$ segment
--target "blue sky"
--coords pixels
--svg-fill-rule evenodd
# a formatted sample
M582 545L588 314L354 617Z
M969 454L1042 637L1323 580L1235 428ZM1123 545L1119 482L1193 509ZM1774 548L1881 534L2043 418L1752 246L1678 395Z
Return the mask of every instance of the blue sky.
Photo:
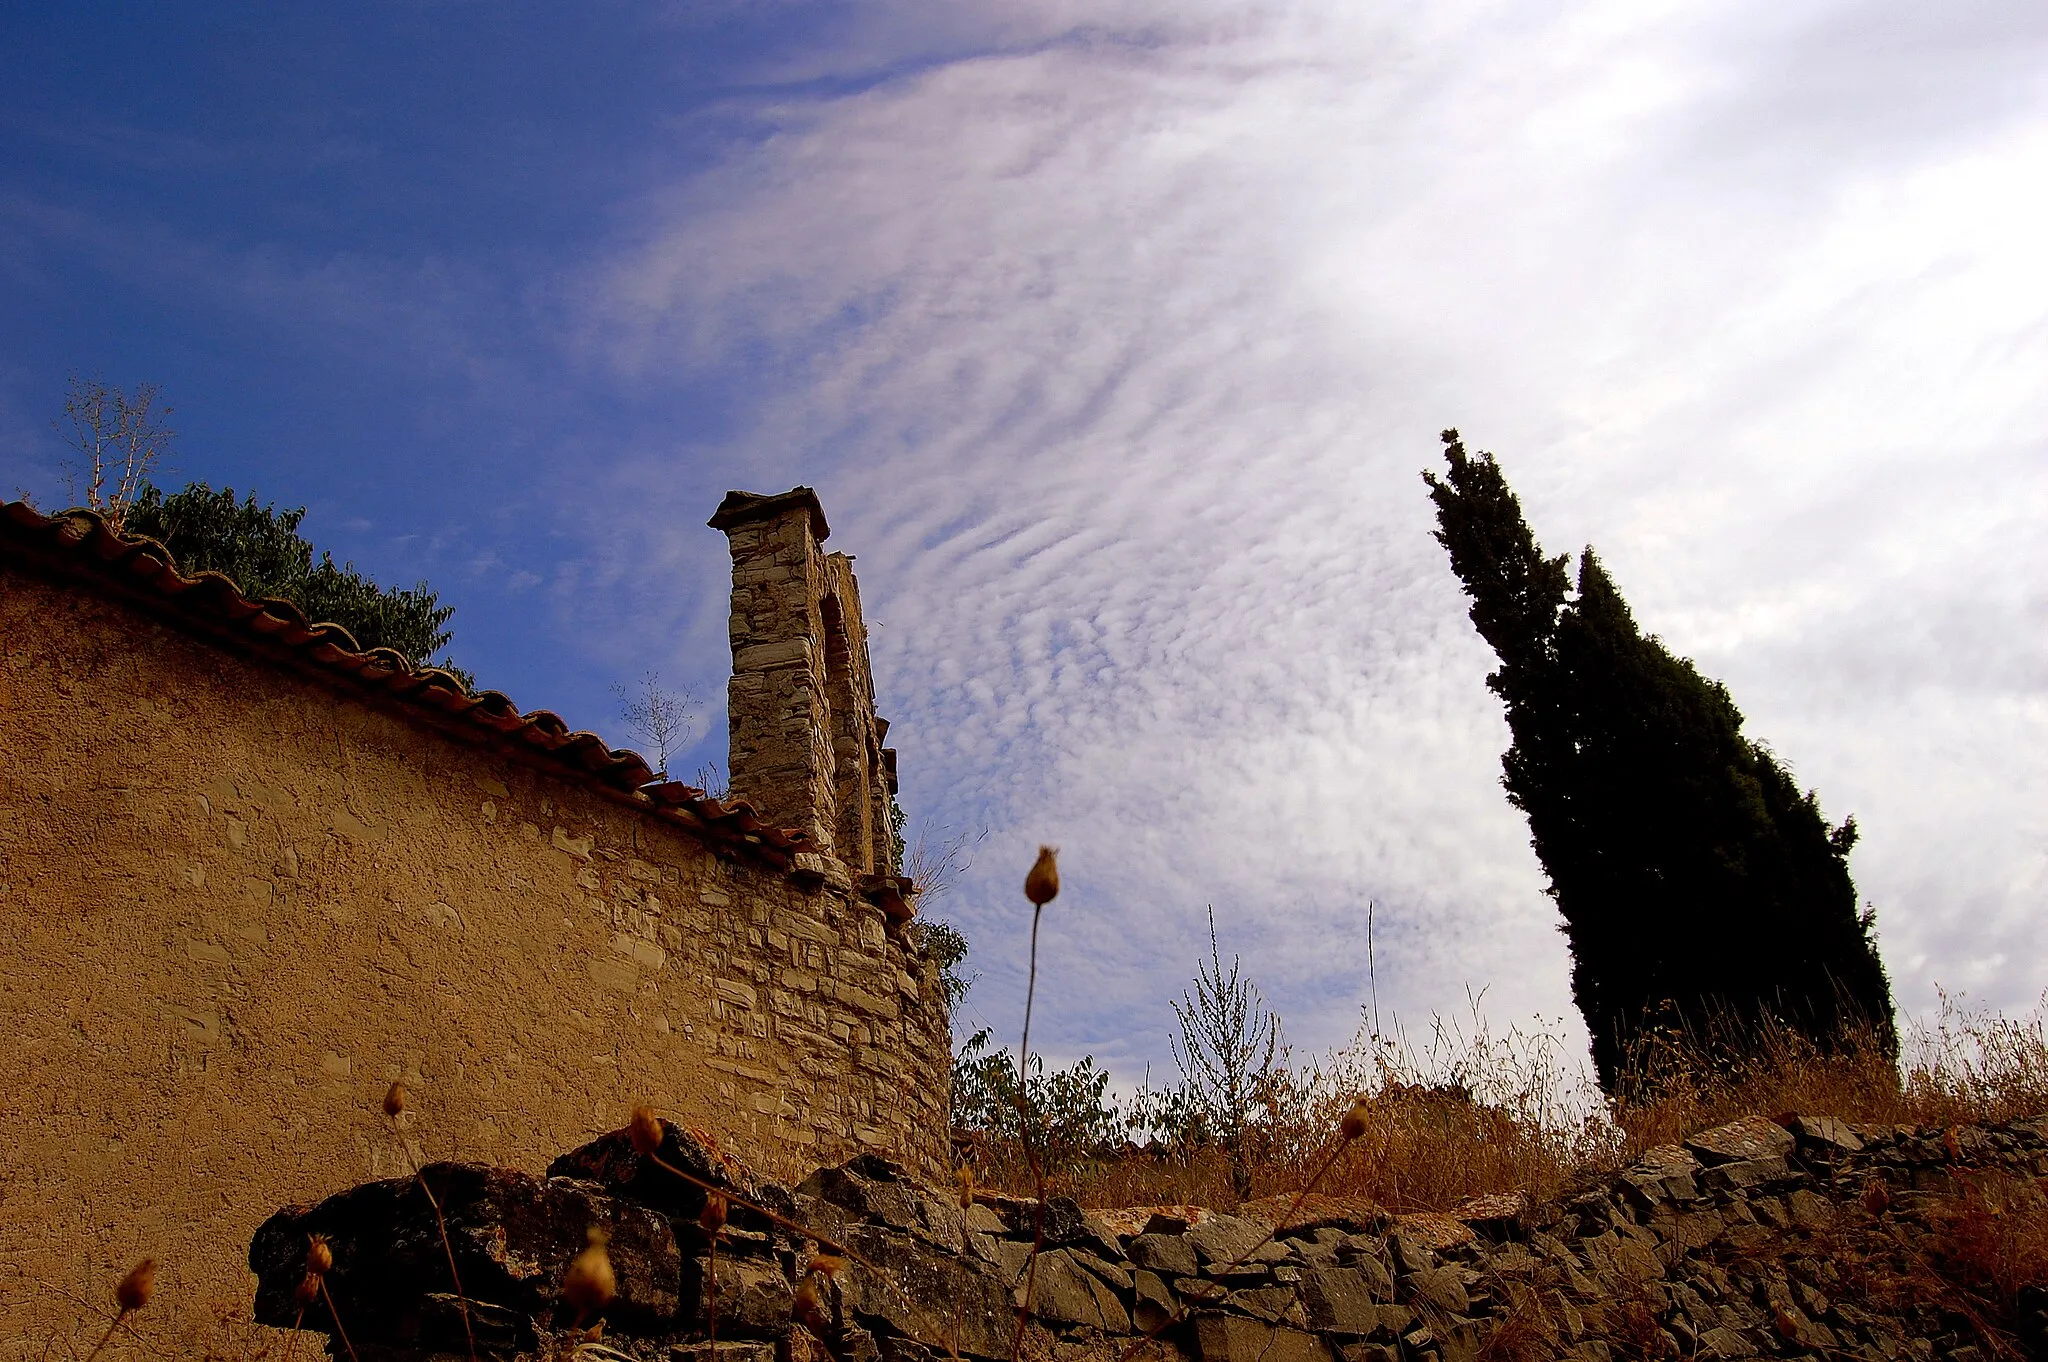
M309 533L384 581L428 578L456 608L454 654L486 684L620 738L608 686L654 668L709 700L700 760L722 741L725 557L704 519L726 488L819 487L841 548L857 555L912 819L989 836L950 901L984 973L967 1020L1015 1029L1025 920L1015 885L1039 840L1060 843L1069 889L1049 918L1043 1032L1056 1057L1093 1051L1127 1080L1167 1059L1168 1000L1192 972L1208 905L1305 1050L1347 1040L1365 992L1363 900L1376 900L1381 1007L1417 1020L1481 994L1497 1019L1569 1018L1565 956L1523 828L1496 785L1505 732L1418 478L1446 424L1501 456L1548 548L1595 543L1646 626L1730 685L1758 734L1866 834L1853 863L1904 1006L1924 1015L1942 987L2015 1011L2040 998L2048 808L2048 265L2048 11L1994 3L1201 4L1190 0L923 4L10 6L0 27L0 486L63 501L54 416L70 371L163 384L181 434L176 472L310 507Z

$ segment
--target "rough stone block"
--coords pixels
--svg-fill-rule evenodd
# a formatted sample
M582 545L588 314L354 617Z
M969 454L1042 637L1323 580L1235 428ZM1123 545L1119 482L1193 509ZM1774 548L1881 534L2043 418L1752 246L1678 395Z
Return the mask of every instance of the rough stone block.
M1195 1248L1184 1235L1145 1233L1132 1239L1128 1251L1130 1260L1139 1266L1170 1275L1192 1275L1198 1270Z
M1306 1270L1299 1287L1309 1326L1320 1331L1363 1337L1374 1332L1379 1323L1378 1305L1392 1300L1391 1283L1381 1284L1356 1268L1319 1267Z
M648 1208L605 1195L590 1184L470 1164L429 1164L422 1172L442 1208L464 1291L470 1299L525 1317L545 1316L554 1308L566 1266L585 1246L586 1230L604 1232L619 1292L607 1316L652 1323L676 1318L682 1258L667 1218ZM357 1320L363 1337L380 1342L417 1337L424 1317L437 1309L427 1297L451 1289L447 1262L432 1208L413 1178L363 1184L313 1206L283 1210L263 1223L250 1243L249 1264L258 1277L255 1311L258 1322L289 1327L298 1314L292 1295L303 1275L308 1235L325 1235L336 1260L326 1282L344 1319Z
M1763 1117L1748 1117L1695 1135L1685 1142L1686 1148L1708 1166L1763 1159L1784 1159L1793 1153L1796 1141L1792 1133L1776 1123Z
M1201 1362L1333 1362L1328 1344L1315 1334L1296 1329L1278 1326L1243 1316L1204 1311L1196 1316L1193 1329L1195 1352Z

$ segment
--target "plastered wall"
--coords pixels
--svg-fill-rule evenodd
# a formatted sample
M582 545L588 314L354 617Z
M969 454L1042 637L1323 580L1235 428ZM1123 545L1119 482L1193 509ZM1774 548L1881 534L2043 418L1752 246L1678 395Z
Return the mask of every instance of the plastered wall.
M538 1168L554 1153L621 1124L636 1100L709 1130L755 1164L786 1173L876 1147L934 1173L945 1161L946 1020L932 969L866 900L707 845L689 832L563 776L448 736L284 667L184 633L131 605L0 562L0 1180L0 1356L30 1356L82 1313L64 1292L102 1299L125 1266L147 1253L163 1262L158 1299L137 1325L188 1356L222 1335L213 1316L248 1306L244 1250L253 1227L279 1206L406 1169L410 1157L480 1159ZM394 1078L416 1094L401 1138L376 1108Z

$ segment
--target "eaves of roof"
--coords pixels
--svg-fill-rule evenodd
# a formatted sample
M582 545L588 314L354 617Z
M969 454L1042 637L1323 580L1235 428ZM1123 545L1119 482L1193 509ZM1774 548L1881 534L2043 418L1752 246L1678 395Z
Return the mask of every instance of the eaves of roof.
M794 855L812 849L806 832L770 826L746 800L721 801L680 782L660 781L638 752L610 748L594 733L573 730L547 709L523 713L500 691L469 692L455 677L440 669L416 667L400 653L387 648L364 649L338 624L310 622L295 604L278 598L249 599L229 576L210 571L188 576L177 569L169 551L157 540L117 531L95 512L75 509L45 516L23 501L0 502L0 558L28 563L57 578L80 581L184 627L185 631L326 682L356 697L379 703L460 741L485 746L686 828L709 842L788 868Z

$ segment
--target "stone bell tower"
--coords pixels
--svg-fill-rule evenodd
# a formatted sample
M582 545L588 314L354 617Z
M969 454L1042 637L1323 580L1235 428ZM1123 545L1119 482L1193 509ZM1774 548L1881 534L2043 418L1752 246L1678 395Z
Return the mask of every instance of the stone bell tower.
M889 725L876 715L867 639L851 557L821 549L830 531L814 490L801 486L777 495L729 491L708 524L728 535L733 564L730 631L734 667L728 690L730 784L770 822L808 834L827 879L850 883L892 871L891 796L896 788L894 751L881 746Z

